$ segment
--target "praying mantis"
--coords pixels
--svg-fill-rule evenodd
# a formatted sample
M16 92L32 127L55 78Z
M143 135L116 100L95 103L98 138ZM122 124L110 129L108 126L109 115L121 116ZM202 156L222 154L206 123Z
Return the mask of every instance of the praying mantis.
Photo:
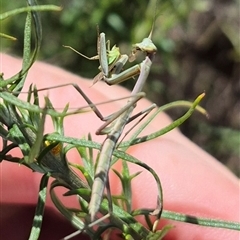
M97 26L98 37L97 44L97 55L92 57L89 57L81 53L75 49L70 46L63 45L63 46L72 50L83 57L89 60L99 60L100 65L99 67L100 73L97 74L93 79L93 84L101 80L107 79L113 75L115 74L115 75L119 74L122 69L123 65L127 62L128 58L129 57L125 54L121 55L119 47L118 48L115 44L110 50L110 40L106 41L105 37L105 33L103 33L103 32L99 34L99 30Z
M107 137L102 146L92 188L91 199L89 205L89 212L91 221L94 221L96 213L98 212L106 183L108 174L110 167L112 154L122 133L125 126L129 120L138 100L144 96L142 90L149 73L152 63L152 59L157 50L151 39L152 35L152 29L148 37L143 39L143 41L134 45L130 56L124 55L126 54L121 55L119 49L114 45L110 50L110 42L105 40L105 33L100 33L98 37L97 49L98 55L93 57L88 57L69 46L65 46L80 54L82 56L90 60L94 60L99 59L100 65L100 73L93 79L94 83L102 79L109 85L117 84L137 75L140 74L131 95L132 95L132 99L128 101L127 105L121 110L112 115L110 119L95 133L98 134L106 134L105 128L114 121L114 123L108 131L107 133ZM146 53L146 58L141 64L137 64L126 70L122 71L122 67L128 61L135 61L137 51L140 51Z
M111 163L112 154L122 133L125 126L129 120L139 98L133 97L128 101L127 105L129 106L116 120L110 131L107 135L107 137L102 146L96 171L92 188L91 199L89 205L89 212L91 220L94 221L96 213L98 212L101 201L106 184L107 178ZM114 84L118 83L119 77L121 81L123 81L134 75L140 73L137 81L131 94L133 96L137 94L140 94L142 90L150 71L151 66L153 57L157 50L151 39L152 30L148 38L146 38L140 43L135 44L132 51L132 58L135 58L136 51L142 51L146 53L146 57L144 61L140 64L135 65L129 69L122 72L111 78L106 78L103 80L110 84ZM102 126L106 127L106 123ZM98 132L101 133L101 131Z

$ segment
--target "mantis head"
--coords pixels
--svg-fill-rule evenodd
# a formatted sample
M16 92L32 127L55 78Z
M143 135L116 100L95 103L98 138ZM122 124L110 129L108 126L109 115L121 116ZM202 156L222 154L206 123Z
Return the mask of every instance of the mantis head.
M157 48L154 44L151 39L153 30L153 26L152 29L148 37L143 39L142 42L134 44L132 50L132 51L129 57L129 61L131 62L135 60L136 58L136 53L139 51L144 52L148 55L149 54L155 54L157 50Z

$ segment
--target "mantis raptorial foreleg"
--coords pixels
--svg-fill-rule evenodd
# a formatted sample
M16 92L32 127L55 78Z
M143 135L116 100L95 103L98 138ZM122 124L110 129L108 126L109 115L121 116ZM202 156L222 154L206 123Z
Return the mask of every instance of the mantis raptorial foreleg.
M148 37L143 39L143 41L139 43L134 44L133 47L132 52L128 58L129 61L131 62L135 60L136 58L136 53L139 51L146 53L147 55L152 54L154 54L157 50L156 46L153 43L151 39L152 33L152 29ZM112 74L112 77L110 78L106 78L105 76L104 80L107 84L112 85L120 83L139 74L140 72L141 67L140 64L138 64L133 66L128 69L117 74Z
M69 48L78 54L85 58L89 60L99 60L100 65L99 67L100 73L96 75L93 79L93 84L100 80L111 77L113 74L117 74L121 72L122 71L122 67L125 65L128 60L128 56L124 54L122 55L120 52L119 48L114 45L110 50L110 41L106 41L104 33L98 33L97 50L97 55L92 57L89 57L79 52L73 48L69 46L65 46L63 47Z

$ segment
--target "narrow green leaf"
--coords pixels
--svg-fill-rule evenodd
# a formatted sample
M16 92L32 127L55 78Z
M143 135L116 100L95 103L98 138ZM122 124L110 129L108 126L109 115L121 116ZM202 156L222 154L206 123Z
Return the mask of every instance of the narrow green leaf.
M26 143L24 135L22 133L17 125L18 124L14 124L9 130L8 137L7 135L8 139L9 139L18 145L22 152L24 156L28 156L28 155L30 151L30 147L28 143Z
M54 5L41 5L39 6L30 6L16 9L3 13L0 14L0 21L12 16L22 13L32 11L61 11L62 9L61 7Z
M50 191L50 195L52 200L54 204L57 208L77 229L83 230L85 227L85 223L82 221L77 217L62 204L60 200L57 196L54 190L56 187L61 186L62 186L62 184L60 185L56 180L51 184ZM88 229L86 229L87 234L92 235L92 232Z
M29 240L37 240L39 237L41 229L44 211L46 199L47 191L47 186L50 175L48 172L47 174L43 175L40 184L38 201L34 216L32 227L30 235Z
M30 151L29 154L27 163L32 163L37 157L40 151L41 145L42 147L43 137L44 128L46 113L46 108L44 113L43 111L43 113L40 120L39 121L39 125L37 130L36 139L32 146Z
M190 117L193 113L195 109L205 95L204 93L200 95L199 95L193 103L189 110L181 117L174 121L170 124L164 128L151 134L141 137L133 139L129 141L126 141L120 144L119 147L119 148L123 148L127 147L148 141L149 141L158 137L170 131L179 126ZM161 111L162 111L161 107L160 110Z
M192 216L185 214L178 213L165 210L164 210L162 214L163 219L164 218L173 220L183 222L200 225L203 226L221 228L225 228L240 231L240 224L239 222L227 221L200 217Z
M15 41L18 39L14 37L3 33L0 33L0 38L4 38Z

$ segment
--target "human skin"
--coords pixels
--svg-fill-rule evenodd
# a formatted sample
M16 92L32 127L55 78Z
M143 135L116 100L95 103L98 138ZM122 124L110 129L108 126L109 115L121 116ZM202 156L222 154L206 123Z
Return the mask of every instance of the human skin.
M174 130L167 134L148 142L131 147L127 152L149 165L156 171L162 183L164 199L164 209L207 218L214 218L232 221L240 221L239 210L240 206L239 179L235 176L224 166L211 156L182 135L179 130ZM23 166L3 161L0 165L0 239L27 239L31 226L41 175L33 172ZM66 83L77 83L91 100L95 103L101 102L129 95L129 91L119 86L107 86L104 82L99 82L91 87L91 81L87 80L56 67L37 61L30 70L27 79L26 86L32 83L36 84L38 89ZM239 232L226 229L204 227L163 219L160 225L171 224L175 226L164 239L170 240L207 239L215 240L224 239L236 240L240 238ZM132 183L133 199L133 208L156 208L157 189L153 177L148 173L135 165L130 165L131 173L143 171ZM96 136L95 132L103 123L91 112L66 118L65 125L65 136L80 137L86 136L90 131L95 141L102 142L106 136ZM48 196L43 224L43 228L40 239L60 239L75 230L58 214ZM62 108L68 103L75 109L87 104L72 86L41 92L39 96L48 95L53 103L54 107ZM21 68L21 60L1 53L0 58L0 72L4 73L5 79L17 73ZM171 120L165 113L161 113L144 131L144 135L156 131L169 124ZM105 116L121 108L127 100L103 104L100 108ZM119 192L121 186L115 175L110 173L111 190L115 193ZM151 104L147 99L141 99L138 104L135 113ZM73 162L78 162L79 158L73 151L68 158ZM45 128L45 132L53 132L49 119ZM121 165L119 161L113 168L120 169ZM12 154L21 154L16 151L12 151ZM22 98L27 98L23 93ZM81 239L86 239L83 235Z

